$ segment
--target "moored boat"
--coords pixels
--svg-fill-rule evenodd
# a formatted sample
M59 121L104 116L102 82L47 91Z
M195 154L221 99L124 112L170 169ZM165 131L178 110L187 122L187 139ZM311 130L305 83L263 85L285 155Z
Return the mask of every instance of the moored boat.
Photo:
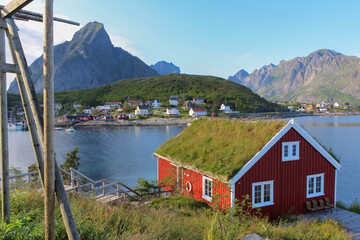
M56 127L55 129L54 127L54 131L60 131L64 129L60 127Z
M70 128L66 128L65 131L68 132L75 132L75 129L72 127L68 127Z

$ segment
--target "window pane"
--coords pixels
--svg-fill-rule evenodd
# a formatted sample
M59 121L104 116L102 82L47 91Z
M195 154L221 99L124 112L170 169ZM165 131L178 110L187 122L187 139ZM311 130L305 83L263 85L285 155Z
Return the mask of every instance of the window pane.
M313 194L314 192L314 178L309 178L308 187L308 194Z
M261 185L256 185L255 188L255 192L254 197L255 195L254 199L255 198L254 200L255 204L260 203L261 203Z
M295 144L293 145L292 146L292 156L296 156L297 154L297 145Z
M317 176L319 177L316 177L316 193L320 193L321 191L321 176Z
M264 187L264 202L270 202L270 184L265 184Z
M212 197L212 183L213 182L209 181L209 197Z
M288 145L284 145L284 157L288 157Z

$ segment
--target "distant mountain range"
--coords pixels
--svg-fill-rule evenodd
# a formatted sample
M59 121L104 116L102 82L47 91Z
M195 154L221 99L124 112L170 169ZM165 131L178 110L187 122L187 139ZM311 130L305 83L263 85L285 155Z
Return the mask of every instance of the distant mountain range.
M149 66L151 67L151 68L157 71L160 75L164 75L172 73L180 73L180 67L177 66L172 63L169 63L165 61L160 61L155 64Z
M281 100L305 102L317 102L329 100L332 101L349 102L353 104L360 104L360 58L353 56L347 56L332 50L322 49L311 53L305 57L299 57L286 61L282 61L277 65L272 64L264 66L250 74L242 70L227 79L248 87L256 93L265 98L271 100Z
M55 61L54 65L54 87L55 91L59 91L79 89L87 89L101 86L115 82L121 79L137 78L144 77L153 77L159 75L155 70L151 68L138 58L119 47L114 47L107 33L104 28L103 24L96 22L90 22L77 32L74 35L71 41L65 42L54 47L54 57ZM31 77L37 93L43 92L43 58L41 56L30 65ZM11 93L18 93L17 81L13 81L10 86L8 92Z

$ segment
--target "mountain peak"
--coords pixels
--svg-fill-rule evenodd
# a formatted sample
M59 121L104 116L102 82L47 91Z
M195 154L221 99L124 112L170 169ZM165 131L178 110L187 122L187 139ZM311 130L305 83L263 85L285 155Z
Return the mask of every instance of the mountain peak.
M322 57L322 56L327 55L325 56L330 56L335 57L333 56L344 55L333 50L325 49L320 49L316 51L309 54L309 56L315 55L316 54Z
M242 69L235 74L236 75L230 76L228 78L228 80L238 83L242 81L249 76L249 73L243 69Z
M171 62L170 63L163 60L156 63L157 64L150 65L151 68L155 70L161 75L163 75L173 73L180 73L180 67L179 67L175 65Z
M105 30L104 25L101 23L94 21L95 22L90 22L88 23L78 31L75 33L71 41L73 42L80 43L84 43L90 45L96 45L109 46L109 45L113 46L112 44L109 36Z

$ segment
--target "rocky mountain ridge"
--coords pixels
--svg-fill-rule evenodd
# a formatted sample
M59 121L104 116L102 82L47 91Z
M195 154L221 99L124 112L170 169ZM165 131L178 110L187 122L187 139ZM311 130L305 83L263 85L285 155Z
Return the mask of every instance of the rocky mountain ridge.
M115 82L122 79L158 76L157 72L148 66L141 60L119 47L114 47L105 29L103 24L96 22L90 22L74 34L72 40L54 46L54 87L55 91L59 91L85 89L94 88ZM34 61L30 66L31 78L35 86L36 92L41 93L43 90L43 74L42 70L43 60L42 56ZM10 86L8 92L11 93L18 93L17 81L13 81Z
M360 104L360 58L353 56L347 56L332 50L322 49L311 53L305 57L297 57L287 61L282 60L278 65L271 64L264 66L249 75L245 70L241 70L233 76L230 76L228 79L248 87L261 96L271 100L292 101L307 102L334 101L349 102L355 104Z

